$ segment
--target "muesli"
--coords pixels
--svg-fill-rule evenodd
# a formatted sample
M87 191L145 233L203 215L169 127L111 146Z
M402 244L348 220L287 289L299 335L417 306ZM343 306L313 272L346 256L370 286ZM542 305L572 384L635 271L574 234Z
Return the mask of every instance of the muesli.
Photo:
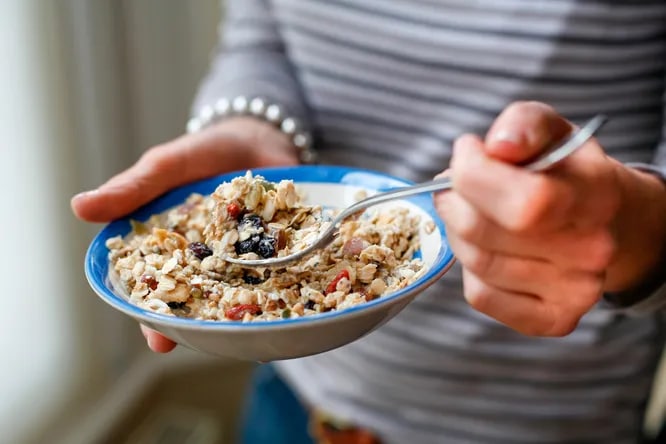
M225 256L250 258L282 256L305 247L328 225L336 210L305 204L294 183L289 180L272 183L249 173L222 184L209 196L193 194L182 204L145 222L133 222L132 232L125 237L118 236L107 240L112 280L128 295L131 302L143 308L160 313L203 320L250 321L292 318L348 308L383 296L406 286L417 279L424 271L422 260L413 257L419 246L419 216L402 207L368 210L358 218L349 218L340 226L340 234L332 244L296 263L280 268L248 268L226 262Z

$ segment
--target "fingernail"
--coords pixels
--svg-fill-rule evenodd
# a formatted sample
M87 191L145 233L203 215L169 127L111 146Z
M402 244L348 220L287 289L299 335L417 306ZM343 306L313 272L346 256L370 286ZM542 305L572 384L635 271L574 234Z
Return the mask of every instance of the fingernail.
M153 335L147 335L146 333L145 337L146 337L148 347L152 350L157 350L155 342L155 336Z
M506 130L501 130L490 135L489 142L496 143L500 143L502 142L507 143L520 144L522 138L517 133Z
M77 194L73 197L74 200L78 200L78 199L87 197L95 195L99 193L99 189L94 189L92 190L85 191Z

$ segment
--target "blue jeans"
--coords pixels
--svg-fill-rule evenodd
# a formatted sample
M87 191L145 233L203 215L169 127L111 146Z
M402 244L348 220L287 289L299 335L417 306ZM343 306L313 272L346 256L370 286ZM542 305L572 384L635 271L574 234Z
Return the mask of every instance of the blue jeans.
M281 378L271 364L262 364L255 368L252 376L241 425L239 444L314 444L308 433L308 414L292 391Z

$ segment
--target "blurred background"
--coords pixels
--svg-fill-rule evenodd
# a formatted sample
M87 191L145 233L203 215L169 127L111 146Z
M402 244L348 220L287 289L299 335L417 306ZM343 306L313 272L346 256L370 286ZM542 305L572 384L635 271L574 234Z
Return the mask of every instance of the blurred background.
M0 164L3 216L1 239L5 254L0 255L0 281L4 283L5 310L0 310L0 348L3 352L0 369L0 440L3 444L44 443L225 443L231 439L247 365L223 362L183 350L162 357L149 353L136 325L104 304L90 290L83 275L83 257L88 242L100 227L76 221L69 209L69 197L82 190L93 188L135 161L144 149L182 134L199 80L204 74L217 41L217 29L222 11L220 0L124 0L102 1L74 0L3 0L0 4L0 51L3 67L0 71L0 150L5 157Z
M171 444L214 444L232 442L249 365L223 361L180 349L166 356L149 353L135 324L106 306L89 289L83 275L83 257L88 242L100 227L81 223L70 214L69 198L79 191L92 188L134 162L144 149L182 134L198 82L205 73L217 39L217 28L224 7L219 0L44 0L3 0L0 4L0 107L2 216L0 270L5 306L0 312L0 348L3 354L0 370L0 442L10 444L54 443ZM646 426L655 428L666 400L662 383L652 403Z

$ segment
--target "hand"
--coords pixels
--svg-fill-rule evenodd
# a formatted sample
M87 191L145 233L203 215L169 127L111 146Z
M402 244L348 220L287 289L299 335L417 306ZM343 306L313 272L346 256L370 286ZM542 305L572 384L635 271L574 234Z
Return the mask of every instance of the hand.
M639 283L655 266L666 245L666 189L659 179L624 166L606 155L596 140L592 140L557 167L546 173L532 173L513 166L536 155L550 143L559 140L574 127L547 105L533 102L510 105L495 121L484 140L472 135L464 135L455 142L451 169L445 173L452 176L455 191L436 194L435 203L439 214L446 221L451 246L463 267L464 294L470 306L527 335L562 336L573 331L580 319L601 297L603 292L625 290Z
M196 134L186 135L162 145L150 149L131 167L112 178L95 190L78 194L71 201L72 208L76 216L83 220L91 222L107 222L125 215L169 190L180 185L229 171L265 166L296 165L298 161L295 150L286 136L268 124L249 118L239 117L225 121ZM162 352L170 351L176 344L153 331L142 326L142 330L152 350Z

